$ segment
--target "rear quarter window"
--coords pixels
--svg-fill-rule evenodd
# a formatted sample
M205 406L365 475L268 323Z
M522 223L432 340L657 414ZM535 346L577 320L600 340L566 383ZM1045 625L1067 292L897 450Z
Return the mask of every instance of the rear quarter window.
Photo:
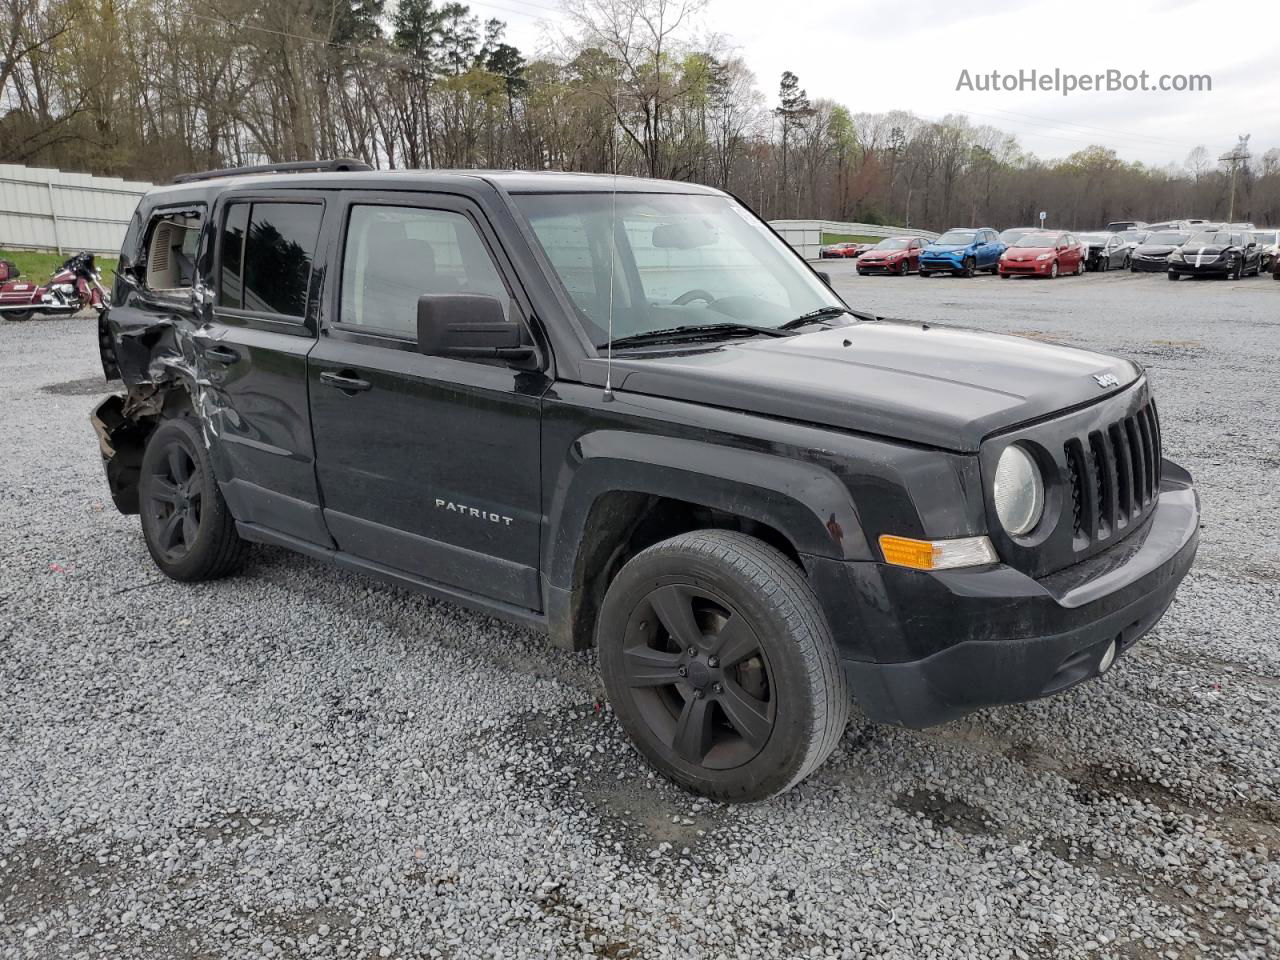
M305 314L313 259L323 208L319 202L264 202L242 201L229 204L223 222L218 299L219 306L302 319Z

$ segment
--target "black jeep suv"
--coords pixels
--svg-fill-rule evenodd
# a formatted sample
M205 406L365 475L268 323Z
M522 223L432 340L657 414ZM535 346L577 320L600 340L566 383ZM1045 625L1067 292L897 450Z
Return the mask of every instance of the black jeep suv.
M232 572L248 541L278 545L537 628L568 649L597 645L604 682L619 720L656 768L687 788L722 799L759 799L787 789L816 768L840 739L851 701L875 721L930 726L980 707L1046 696L1101 673L1161 617L1192 562L1198 540L1198 502L1188 473L1161 457L1161 427L1143 370L1129 361L1038 342L876 318L852 311L770 227L729 195L693 184L556 173L380 172L318 163L319 172L228 171L197 175L145 195L127 233L112 304L99 329L104 369L128 388L98 405L93 417L116 506L138 514L154 562L172 578L200 581Z

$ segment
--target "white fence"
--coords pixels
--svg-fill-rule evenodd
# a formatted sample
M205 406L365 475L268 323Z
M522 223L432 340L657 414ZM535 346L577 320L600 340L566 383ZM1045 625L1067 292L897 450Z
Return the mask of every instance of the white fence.
M774 220L769 223L783 238L807 259L818 259L823 234L839 234L874 237L917 236L932 240L939 235L935 232L913 228L816 220Z
M141 195L151 188L151 184L12 164L0 164L0 248L38 249L69 253L85 250L96 253L118 254L130 219Z

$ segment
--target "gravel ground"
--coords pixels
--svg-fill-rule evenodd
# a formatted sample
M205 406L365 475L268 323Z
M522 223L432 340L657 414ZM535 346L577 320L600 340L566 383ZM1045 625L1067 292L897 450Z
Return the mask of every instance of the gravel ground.
M652 776L626 744L603 699L593 654L565 654L525 631L279 551L257 548L244 574L213 585L183 586L162 579L149 560L136 522L111 507L86 414L102 387L91 320L0 324L0 570L0 958L537 957L1271 957L1280 956L1280 708L1280 460L1279 435L1280 285L1264 279L1219 284L1117 274L1045 281L855 278L849 264L827 264L850 301L886 314L1048 338L1134 356L1149 367L1161 408L1167 453L1197 475L1206 516L1200 559L1167 617L1106 678L1047 701L995 710L929 732L909 732L853 721L830 763L787 797L747 808L700 802Z

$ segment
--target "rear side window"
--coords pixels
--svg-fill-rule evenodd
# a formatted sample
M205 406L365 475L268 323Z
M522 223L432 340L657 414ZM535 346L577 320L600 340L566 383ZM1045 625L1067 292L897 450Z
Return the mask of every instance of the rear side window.
M154 214L147 227L143 252L140 258L141 269L134 272L148 291L162 295L188 294L196 281L197 257L203 216L200 207L187 210L171 210Z
M510 297L496 267L471 220L458 212L397 206L356 205L351 208L344 251L339 322L416 338L417 299L425 294L473 294L491 296L501 301L509 319Z
M238 202L228 206L221 241L221 270L218 302L221 306L299 318L305 315L312 261L323 208L319 203L272 202Z

